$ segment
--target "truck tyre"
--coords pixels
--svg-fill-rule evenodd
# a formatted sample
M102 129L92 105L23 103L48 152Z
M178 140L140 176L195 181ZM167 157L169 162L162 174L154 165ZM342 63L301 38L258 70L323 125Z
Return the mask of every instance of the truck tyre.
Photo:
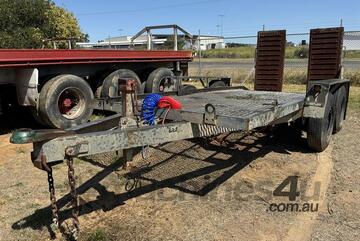
M226 85L223 81L219 80L215 80L217 81L214 81L210 83L209 88L210 88L225 87Z
M94 97L93 93L88 83L80 77L72 75L60 75L49 80L43 87L39 96L39 114L43 122L50 126L57 128L67 128L82 124L87 122L92 114L93 110L90 106L91 101Z
M151 73L148 77L146 83L146 91L147 93L160 92L165 92L176 91L176 87L177 85L176 81L177 80L170 78L174 76L174 74L170 69L166 68L158 68L151 72Z
M336 91L335 96L335 110L334 108L335 114L335 120L333 134L338 133L342 128L343 122L345 117L346 103L347 99L346 92L346 88L343 86Z
M137 89L138 93L142 93L141 84L141 82L137 74L131 70L125 69L120 69L115 71L110 74L104 79L103 84L101 88L101 97L111 97L109 98L119 97L118 79L122 78L129 79L134 79L137 83Z
M50 125L46 123L40 115L36 108L32 107L29 110L30 113L34 120L39 124L43 126L48 126Z
M321 152L325 150L329 144L331 139L331 136L333 132L335 116L334 107L334 97L330 92L327 101L325 105L325 111L324 118L309 118L308 123L307 138L308 146L312 149L318 152Z

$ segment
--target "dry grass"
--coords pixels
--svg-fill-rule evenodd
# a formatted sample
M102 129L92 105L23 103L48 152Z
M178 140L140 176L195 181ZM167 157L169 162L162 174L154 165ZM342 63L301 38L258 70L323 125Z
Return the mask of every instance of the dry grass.
M209 69L203 69L201 73L202 76L227 76L232 78L233 83L239 83L241 82L249 75L250 71L251 70L241 69L230 68L225 69L221 68L213 68ZM198 69L196 68L189 68L189 75L198 75ZM252 75L250 80L253 81L253 77Z
M243 83L246 78L248 80L245 82L253 82L254 80L254 71L250 69L237 69L233 68L227 69L217 68L214 68L210 69L203 69L201 75L210 76L230 76L232 79L233 83ZM284 75L285 83L294 84L302 84L306 83L306 70L298 69L300 70L294 69L287 69L289 70L285 70ZM197 75L199 71L195 68L190 68L190 75Z
M201 53L204 58L226 58L230 59L239 58L254 58L255 54L255 46L242 46L238 47L219 49L214 49L206 50ZM300 59L308 56L308 47L300 46L288 46L285 50L285 58L290 59ZM345 51L346 58L360 58L360 51Z
M203 69L201 74L207 76L228 76L232 78L233 83L241 83L247 78L247 82L254 82L254 71L250 69L230 68L214 68L208 69ZM307 80L307 69L303 68L289 68L284 70L284 84L305 84ZM344 72L344 78L350 79L352 86L360 86L360 70L351 69ZM189 68L189 75L198 75L198 69L196 68Z
M344 78L349 79L351 80L351 84L354 86L360 86L360 70L357 70L353 69L351 70L345 70L344 74Z
M350 88L349 101L348 105L350 109L359 110L360 110L360 87L356 86L353 86Z

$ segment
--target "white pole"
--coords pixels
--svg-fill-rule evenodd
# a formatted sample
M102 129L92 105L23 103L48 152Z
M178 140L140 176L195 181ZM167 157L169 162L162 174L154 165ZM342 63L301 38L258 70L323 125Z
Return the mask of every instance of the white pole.
M200 38L201 34L201 32L199 28L198 35L198 64L199 62L198 69L199 67L198 72L200 77L201 75L201 71L202 73L201 68L201 36Z

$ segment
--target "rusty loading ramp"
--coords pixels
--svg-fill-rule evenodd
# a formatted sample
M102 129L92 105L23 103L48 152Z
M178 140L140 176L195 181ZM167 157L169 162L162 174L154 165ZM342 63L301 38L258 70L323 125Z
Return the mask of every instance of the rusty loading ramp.
M188 121L192 123L202 124L206 124L239 130L250 130L258 127L262 127L271 124L275 124L283 118L290 120L295 119L301 116L305 100L305 94L280 92L256 91L237 89L231 90L223 90L207 92L202 92L181 96L174 96L175 99L181 102L182 106L182 110L172 110L168 111L164 109L159 109L156 115L174 121Z

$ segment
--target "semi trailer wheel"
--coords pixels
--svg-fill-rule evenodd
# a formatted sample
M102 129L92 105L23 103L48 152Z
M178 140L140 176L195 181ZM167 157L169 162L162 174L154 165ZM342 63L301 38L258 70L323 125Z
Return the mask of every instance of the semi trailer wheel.
M48 126L50 125L46 123L42 118L36 108L32 107L33 108L29 108L29 110L30 114L37 123L43 126Z
M226 85L223 81L219 80L215 80L217 81L214 81L210 83L209 88L210 88L225 87Z
M346 103L347 99L346 92L346 88L343 86L336 91L335 96L335 106L334 110L335 114L335 120L333 134L338 133L342 128L343 122L345 117Z
M125 69L120 69L115 71L110 74L104 79L103 84L100 88L102 88L98 91L101 91L101 97L111 97L109 98L118 97L119 95L119 88L118 80L121 78L129 79L133 79L136 80L137 84L137 89L138 93L143 93L141 86L141 82L137 74L131 70Z
M90 106L91 101L94 97L92 90L87 82L78 76L70 75L60 75L49 80L43 87L39 96L39 114L43 122L50 126L57 128L67 128L87 122L92 114L93 110Z
M176 80L172 78L174 74L170 69L166 68L158 68L151 72L151 73L148 77L146 83L146 91L147 93L160 92L165 92L176 91L176 87L177 85Z
M309 118L308 123L307 138L308 146L312 149L319 152L324 151L330 143L332 133L333 133L335 117L334 106L334 97L330 92L327 101L325 105L325 111L324 118Z

